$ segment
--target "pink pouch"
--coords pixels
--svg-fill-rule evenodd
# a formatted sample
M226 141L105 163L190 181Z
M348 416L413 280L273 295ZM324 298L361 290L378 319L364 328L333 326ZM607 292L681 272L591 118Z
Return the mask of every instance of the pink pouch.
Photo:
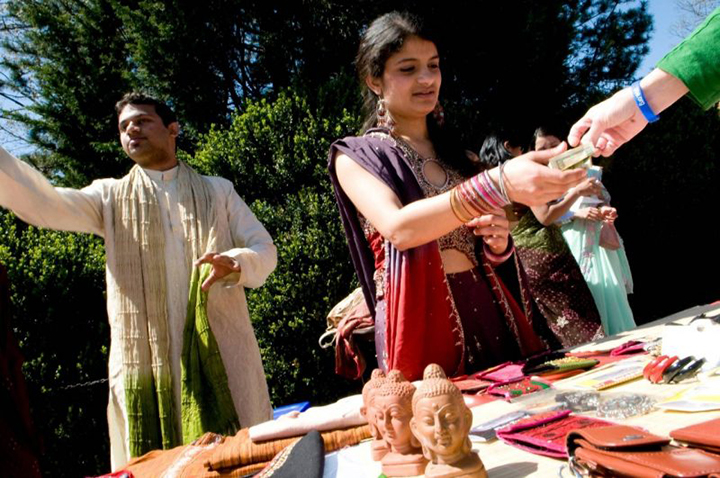
M645 343L640 341L631 340L626 342L612 350L610 353L611 356L625 355L637 353L645 352L644 345L645 347Z
M495 382L506 382L519 379L523 377L522 369L523 365L511 362L506 362L481 372L476 373L474 376L475 379Z
M568 456L567 452L566 437L569 432L576 429L584 429L612 425L613 423L598 419L579 415L571 415L571 410L558 410L534 415L520 420L512 424L497 430L497 437L507 444L531 453L565 460Z

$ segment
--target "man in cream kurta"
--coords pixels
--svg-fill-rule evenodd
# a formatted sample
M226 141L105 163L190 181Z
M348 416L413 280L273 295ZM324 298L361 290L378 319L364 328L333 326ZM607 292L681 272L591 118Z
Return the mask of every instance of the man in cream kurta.
M276 249L269 234L238 195L229 181L218 177L205 177L212 187L217 215L218 246L228 248L220 253L207 253L201 260L213 264L214 277L204 288L219 280L220 284L209 288L208 315L228 377L228 383L240 423L244 427L270 419L272 412L258 345L249 319L244 287L259 287L276 266ZM120 126L122 146L152 182L159 206L165 243L164 247L167 309L170 340L169 350L173 382L175 409L180 411L181 357L190 275L184 259L187 245L183 234L176 179L178 169L174 146L176 122L166 125L155 112L155 105L128 104L118 109L121 121L125 115L126 124ZM97 234L105 239L107 261L112 264L115 252L113 236L112 188L117 179L100 179L80 190L54 187L37 171L0 148L0 205L9 209L30 224L54 229ZM111 333L109 372L110 393L108 411L112 470L120 468L130 459L120 338L124 332L113 313L117 298L113 293L114 276L107 267L108 311ZM157 155L158 150L172 155ZM143 151L152 151L151 155L142 155ZM169 138L163 129L170 131Z

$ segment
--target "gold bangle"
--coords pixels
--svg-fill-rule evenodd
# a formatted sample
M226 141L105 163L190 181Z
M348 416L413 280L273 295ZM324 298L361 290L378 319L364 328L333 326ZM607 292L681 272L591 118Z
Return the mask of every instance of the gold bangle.
M455 186L450 192L450 202L451 210L458 220L464 224L470 221L473 218L467 219L457 204L458 198L456 197L457 191Z
M456 199L459 206L461 210L463 210L470 219L471 220L483 214L475 209L463 196L462 192L458 189L456 194Z

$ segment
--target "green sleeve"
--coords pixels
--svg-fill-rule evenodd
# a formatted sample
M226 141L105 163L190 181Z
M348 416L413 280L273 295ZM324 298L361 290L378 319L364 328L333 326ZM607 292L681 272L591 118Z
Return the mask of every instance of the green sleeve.
M658 68L680 79L690 89L689 96L704 109L708 109L720 100L720 7L714 10L697 29L672 50L657 64Z

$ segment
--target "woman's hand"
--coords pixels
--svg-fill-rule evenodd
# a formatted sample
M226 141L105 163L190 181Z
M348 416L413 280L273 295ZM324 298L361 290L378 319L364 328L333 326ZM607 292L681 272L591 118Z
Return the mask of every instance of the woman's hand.
M600 209L600 213L602 214L603 218L603 220L610 222L614 222L617 218L618 216L616 208L608 206L602 206Z
M219 254L215 252L206 253L195 261L194 266L197 267L204 263L208 263L212 265L212 270L208 278L203 283L200 288L204 291L208 291L212 284L232 273L241 272L241 265L233 258Z
M594 221L601 221L605 218L598 208L592 207L582 208L575 213L574 216L575 218Z
M511 201L520 203L530 206L539 206L563 196L570 188L579 184L587 177L586 171L582 169L563 171L551 169L546 166L550 159L566 150L567 146L564 142L555 148L542 151L534 151L517 157L507 162L504 168L503 178L508 195ZM498 178L498 167L490 171L491 178L497 182Z
M483 240L494 254L502 254L507 250L509 234L509 222L503 211L498 211L491 214L481 216L474 219L467 223L466 226L472 228L475 235L482 236Z
M587 178L582 182L578 185L573 188L577 197L584 196L598 196L602 194L602 190L601 186L598 181L594 178Z

